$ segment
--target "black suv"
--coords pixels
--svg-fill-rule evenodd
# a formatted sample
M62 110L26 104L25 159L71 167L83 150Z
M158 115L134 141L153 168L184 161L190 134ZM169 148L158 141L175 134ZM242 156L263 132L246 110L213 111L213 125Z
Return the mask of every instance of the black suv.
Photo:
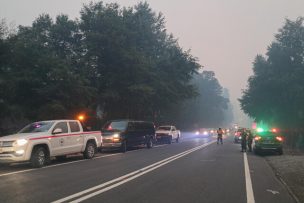
M101 130L102 134L102 149L119 149L123 152L126 152L128 147L140 145L145 144L148 148L152 148L154 142L156 138L155 133L155 125L151 122L142 121L124 120L114 120L107 122Z

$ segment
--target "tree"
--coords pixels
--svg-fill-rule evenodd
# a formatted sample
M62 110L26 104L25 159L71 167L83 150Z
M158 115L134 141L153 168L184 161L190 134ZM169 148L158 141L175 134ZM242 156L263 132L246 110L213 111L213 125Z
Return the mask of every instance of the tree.
M304 29L303 22L304 18L298 18L297 20L293 21L286 19L285 25L283 26L275 36L275 40L270 45L267 52L266 57L259 55L255 58L253 65L253 70L254 74L248 80L248 86L240 100L243 111L256 120L265 122L271 125L276 125L284 127L299 127L303 125L304 117L304 107L303 105L304 99Z

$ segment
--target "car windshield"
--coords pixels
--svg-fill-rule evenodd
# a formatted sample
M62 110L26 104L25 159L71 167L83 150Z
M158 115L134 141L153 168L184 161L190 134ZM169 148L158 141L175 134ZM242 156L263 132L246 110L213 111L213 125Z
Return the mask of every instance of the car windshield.
M171 128L170 126L161 126L156 129L158 130L164 130L168 131L172 129Z
M128 122L126 121L113 121L111 122L110 122L104 125L103 130L104 131L124 131L127 127Z
M28 125L18 132L19 133L31 133L46 132L51 128L54 123L53 121L41 121L43 122L38 122L32 123Z

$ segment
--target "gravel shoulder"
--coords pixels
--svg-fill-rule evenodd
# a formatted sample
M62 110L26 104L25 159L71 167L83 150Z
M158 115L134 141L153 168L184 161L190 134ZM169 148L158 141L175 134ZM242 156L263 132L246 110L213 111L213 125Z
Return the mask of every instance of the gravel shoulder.
M304 202L304 154L302 153L293 154L291 153L286 153L285 155L279 156L275 155L271 156L267 156L265 157L267 161L273 169L278 177L280 179L287 184L288 189L291 190L292 195L295 196L296 201L299 202Z

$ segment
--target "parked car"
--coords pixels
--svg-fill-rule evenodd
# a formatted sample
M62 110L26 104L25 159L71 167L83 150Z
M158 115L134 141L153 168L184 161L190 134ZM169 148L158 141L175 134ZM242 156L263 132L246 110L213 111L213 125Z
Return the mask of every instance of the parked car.
M165 141L169 144L173 143L172 142L172 140L175 140L178 144L181 134L179 130L177 130L175 126L165 125L167 126L159 126L156 131L156 138L158 142Z
M266 131L262 132L260 132L256 133L256 134L253 141L253 150L255 154L266 151L275 151L279 153L281 156L283 153L283 137L280 135L274 132Z
M236 143L240 143L242 139L241 134L241 129L237 129L239 130L235 131L234 138L234 142Z
M17 134L5 136L0 138L0 162L11 162L30 161L33 167L41 167L50 161L51 156L60 159L70 154L83 153L85 158L90 159L94 157L97 148L101 146L101 132L99 131L83 132L83 128L80 122L76 120L51 120L49 121L40 121L29 124L17 133Z
M102 138L103 136L102 150L107 149L119 149L123 152L126 152L128 147L141 145L144 144L149 148L152 148L155 141L156 140L155 135L155 128L152 122L141 121L123 120L114 120L106 123L102 129Z

